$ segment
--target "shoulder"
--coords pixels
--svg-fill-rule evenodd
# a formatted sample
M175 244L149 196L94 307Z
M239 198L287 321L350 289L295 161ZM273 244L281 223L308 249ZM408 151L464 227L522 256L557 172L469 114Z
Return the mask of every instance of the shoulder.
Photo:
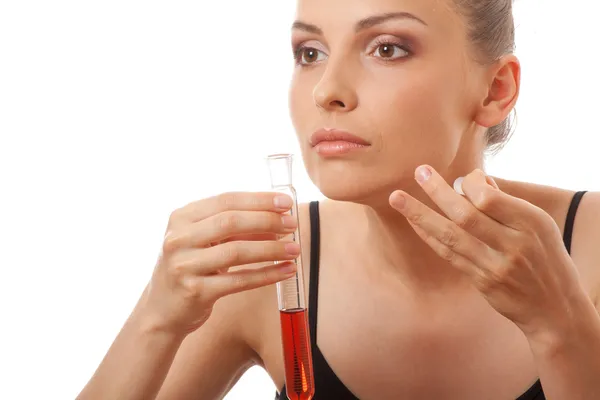
M594 300L597 307L600 307L600 220L600 192L587 192L583 197L580 203L575 219L573 233L571 254L575 262L583 268L585 268L585 273L594 285Z
M600 192L594 191L588 191L580 201L574 220L571 249L571 256L579 271L581 278L597 306L600 306L600 248L599 244L600 234ZM512 195L523 199L539 207L548 213L554 220L563 235L564 234L566 219L569 208L576 192L572 190L523 182L511 181L494 178L498 181L501 189Z

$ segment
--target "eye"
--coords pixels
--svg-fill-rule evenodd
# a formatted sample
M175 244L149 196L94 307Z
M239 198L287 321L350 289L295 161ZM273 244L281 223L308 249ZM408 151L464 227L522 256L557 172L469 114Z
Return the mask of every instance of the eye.
M394 60L399 58L406 57L410 53L402 45L394 43L388 42L382 43L377 43L375 50L373 53L374 56L387 60Z
M323 52L314 48L302 46L296 50L295 55L297 64L303 65L307 65L312 64L325 59L328 56Z

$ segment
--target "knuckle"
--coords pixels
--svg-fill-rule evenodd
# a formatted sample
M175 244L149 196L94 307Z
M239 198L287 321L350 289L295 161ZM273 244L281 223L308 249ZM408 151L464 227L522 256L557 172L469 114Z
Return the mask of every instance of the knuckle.
M265 243L257 243L253 245L251 249L248 249L247 258L249 261L253 261L260 262L265 260L270 259L277 255L281 254L284 250L284 245L278 242L271 243L270 241Z
M216 219L217 229L224 232L230 232L234 231L239 224L239 216L234 213L224 213Z
M174 210L170 213L168 224L170 226L177 223L183 219L184 219L185 212L186 214L185 208L178 208Z
M258 276L258 280L263 284L267 284L268 283L276 280L275 274L273 270L269 270L263 269Z
M258 195L254 193L251 193L249 197L247 199L248 204L254 208L260 208L265 207L265 206L268 202L268 201L265 197L265 196ZM273 201L271 199L270 204L273 204Z
M456 211L456 216L455 221L457 225L466 230L471 230L475 228L478 224L479 220L478 221L477 215L474 210L467 209L461 208Z
M181 243L181 239L179 235L178 235L173 231L169 230L165 235L163 242L162 250L163 254L169 254L176 250L180 247Z
M220 258L223 264L230 266L239 264L241 259L242 253L240 246L233 243L228 243L223 245L219 246L220 254Z
M423 214L417 212L410 215L408 218L412 224L417 225L421 225L423 221Z
M486 175L487 176L485 172L480 168L476 168L469 174L477 178L481 178L485 179Z
M192 300L198 299L204 290L203 285L203 279L183 279L181 283L182 293L183 297L188 300Z
M442 233L439 239L441 243L445 245L449 250L452 250L456 248L458 244L458 236L454 230L450 228L446 228Z
M217 196L217 202L221 208L226 210L234 208L238 203L239 198L239 194L235 192L227 192L221 194Z
M435 196L439 193L440 189L440 184L435 180L430 180L430 182L427 188L427 190L431 196Z
M516 248L515 250L510 252L505 255L505 259L506 261L503 266L501 266L500 270L503 274L509 272L512 268L522 267L526 266L528 263L527 259L520 248Z
M283 224L282 215L271 213L269 214L256 214L256 218L252 218L253 228L260 230L264 232L280 232L283 228Z
M538 207L534 207L535 211L533 212L534 218L535 223L539 226L541 230L548 232L554 231L558 229L556 222L546 211Z
M455 258L455 253L451 248L443 245L439 252L440 257L445 260L449 262L453 262Z
M283 228L283 218L282 220L283 215L274 214L270 214L270 218L265 218L265 224L264 228L269 232L278 232L282 230ZM283 214L286 216L292 215L290 214Z
M485 189L478 193L478 195L473 199L473 203L478 210L485 211L491 209L496 202L498 198L498 192L486 187Z
M242 291L248 289L250 285L250 281L249 280L246 276L239 274L232 274L230 278L231 280L231 285L235 291Z
M500 281L493 276L491 276L488 274L480 274L475 280L475 285L482 293L487 294L494 292L499 286Z
M503 286L508 280L511 271L511 267L507 265L498 265L494 270L489 278L487 283L489 288L491 289Z
M487 175L482 169L478 168L476 168L466 175L464 179L464 183L471 185L476 185L481 182L484 181Z
M167 274L173 279L177 282L185 283L186 279L185 280L186 274L186 270L185 266L181 263L176 262L172 262L168 265L167 270Z

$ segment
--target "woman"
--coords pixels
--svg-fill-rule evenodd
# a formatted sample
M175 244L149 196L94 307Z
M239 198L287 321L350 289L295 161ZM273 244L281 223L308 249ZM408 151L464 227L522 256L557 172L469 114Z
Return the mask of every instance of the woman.
M600 226L600 196L493 178L482 172L484 151L500 148L508 138L508 118L519 96L520 65L513 53L514 31L510 0L299 0L292 41L297 65L291 87L291 113L309 175L329 200L300 207L304 257L309 300L317 399L585 399L600 398L600 318L596 309L600 284L600 250L596 245ZM279 318L275 305L275 283L294 274L293 263L271 264L296 258L300 250L293 244L275 240L275 235L295 230L295 221L280 217L290 208L290 199L267 193L232 193L196 202L172 213L161 256L149 285L98 370L78 398L83 399L220 399L250 365L262 365L285 394Z

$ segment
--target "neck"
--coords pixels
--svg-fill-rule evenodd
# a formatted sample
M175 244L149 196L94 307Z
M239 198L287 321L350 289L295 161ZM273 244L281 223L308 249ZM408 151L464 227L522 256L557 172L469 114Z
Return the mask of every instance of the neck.
M369 243L370 247L366 253L371 257L369 264L378 266L374 273L386 279L392 274L397 277L404 287L411 292L421 294L429 293L433 294L460 291L471 288L470 281L466 276L437 255L415 232L404 216L390 206L388 200L390 192L360 204L363 211L363 221L360 225L368 227L363 230L365 237L360 243ZM412 178L401 182L397 186L439 214L446 216ZM467 165L448 168L444 171L438 171L451 186L457 177L466 175L476 168L483 168L481 162L474 162Z

